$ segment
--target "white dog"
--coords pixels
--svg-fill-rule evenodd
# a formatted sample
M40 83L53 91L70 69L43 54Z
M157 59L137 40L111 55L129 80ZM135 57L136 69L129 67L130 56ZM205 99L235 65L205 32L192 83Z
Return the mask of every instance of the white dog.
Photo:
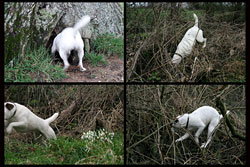
M177 47L177 49L174 55L173 54L172 63L175 64L179 64L184 57L190 55L192 51L193 47L195 44L196 40L201 43L204 43L203 46L204 49L206 47L206 43L207 39L203 37L203 32L202 30L198 28L198 18L195 13L193 15L195 19L195 23L193 27L188 30L185 34L183 38Z
M75 24L74 27L70 27L66 28L60 33L57 35L53 42L53 45L51 49L52 54L56 52L57 51L59 52L60 56L63 60L64 64L64 70L66 71L68 68L69 67L68 58L72 50L76 50L78 54L79 61L80 71L84 71L87 69L83 68L82 61L82 59L84 55L84 44L80 34L78 30L83 27L87 25L90 21L90 17L88 16L83 16L80 21Z
M58 113L56 113L52 116L50 118L46 119L45 120L37 116L33 113L26 107L22 105L17 103L5 102L4 105L4 120L7 133L9 134L11 133L13 128L17 131L20 132L38 131L42 133L47 139L56 139L56 136L54 130L48 125L52 122L58 117Z
M206 148L210 141L211 141L213 132L219 123L223 116L218 113L217 110L212 107L208 106L204 106L197 109L190 114L185 114L177 117L173 124L172 123L172 128L185 128L190 131L191 130L197 130L194 137L195 141L199 144L199 140L198 138L205 128L208 126L207 141L207 142L202 144L201 147L202 148ZM183 135L183 136L176 140L176 142L182 141L186 139L191 135L188 132ZM230 111L227 111L226 115L228 115Z

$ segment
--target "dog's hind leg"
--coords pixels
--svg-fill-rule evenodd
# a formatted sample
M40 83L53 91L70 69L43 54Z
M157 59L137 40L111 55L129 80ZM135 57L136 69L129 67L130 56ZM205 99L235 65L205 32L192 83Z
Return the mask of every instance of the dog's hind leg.
M66 71L70 65L68 61L68 57L66 52L65 54L65 52L60 50L59 52L60 56L63 60L64 64L64 71Z
M56 136L54 131L51 127L47 127L49 128L45 130L46 129L41 129L41 133L48 139L56 139Z
M200 29L197 35L196 39L199 43L203 43L203 48L207 47L206 46L206 43L207 39L203 37L203 31L201 30Z
M202 148L206 148L208 144L209 144L212 139L213 134L215 129L217 126L219 122L219 120L214 120L210 122L208 129L207 138L207 142L202 144L201 147Z
M82 59L84 55L84 52L82 48L80 48L79 50L78 48L78 53L79 63L80 71L82 71L82 72L87 70L83 67L82 63Z
M204 39L204 43L202 47L203 48L207 47L206 46L206 43L207 39L205 37Z

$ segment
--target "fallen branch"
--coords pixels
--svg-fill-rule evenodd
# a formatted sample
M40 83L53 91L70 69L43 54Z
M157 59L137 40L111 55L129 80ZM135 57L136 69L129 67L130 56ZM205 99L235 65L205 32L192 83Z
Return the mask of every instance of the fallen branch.
M226 121L226 125L227 125L232 134L232 137L237 138L240 140L245 141L246 143L246 139L245 136L242 135L237 132L231 122L228 117L225 117ZM217 108L219 108L223 116L224 117L226 113L227 110L226 109L225 103L224 105L219 97L216 99L216 104Z

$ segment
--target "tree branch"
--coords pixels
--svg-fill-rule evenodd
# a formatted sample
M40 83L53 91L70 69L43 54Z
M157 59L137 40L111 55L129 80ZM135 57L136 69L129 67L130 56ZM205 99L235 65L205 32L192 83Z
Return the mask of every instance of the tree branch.
M237 138L240 140L247 142L246 141L246 140L245 136L242 135L237 132L231 122L227 116L225 117L224 117L226 113L227 110L226 109L225 103L224 105L219 97L216 100L216 104L217 108L219 108L222 114L226 121L226 125L227 125L232 134L232 137Z

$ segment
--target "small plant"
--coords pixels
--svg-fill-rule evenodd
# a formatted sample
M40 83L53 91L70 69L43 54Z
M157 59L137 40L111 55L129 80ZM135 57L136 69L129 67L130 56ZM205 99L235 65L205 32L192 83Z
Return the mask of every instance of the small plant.
M89 60L92 65L92 66L96 66L100 63L102 63L106 65L107 64L109 63L105 60L105 56L102 54L98 54L98 55L92 52L91 53L87 53L86 56L87 60Z
M122 59L124 55L124 42L122 38L118 38L111 34L104 34L97 37L97 39L93 42L93 46L96 53L104 54L108 54L108 56L113 55L119 55Z
M160 81L161 79L162 78L158 77L158 73L156 72L154 73L153 73L151 77L150 76L148 80L151 81Z
M96 140L101 140L106 141L110 143L112 143L111 140L113 139L114 135L114 133L112 132L108 133L110 132L105 131L105 129L100 129L96 131L89 131L85 133L85 131L83 134L81 138L82 139L86 139L91 141L92 142Z

